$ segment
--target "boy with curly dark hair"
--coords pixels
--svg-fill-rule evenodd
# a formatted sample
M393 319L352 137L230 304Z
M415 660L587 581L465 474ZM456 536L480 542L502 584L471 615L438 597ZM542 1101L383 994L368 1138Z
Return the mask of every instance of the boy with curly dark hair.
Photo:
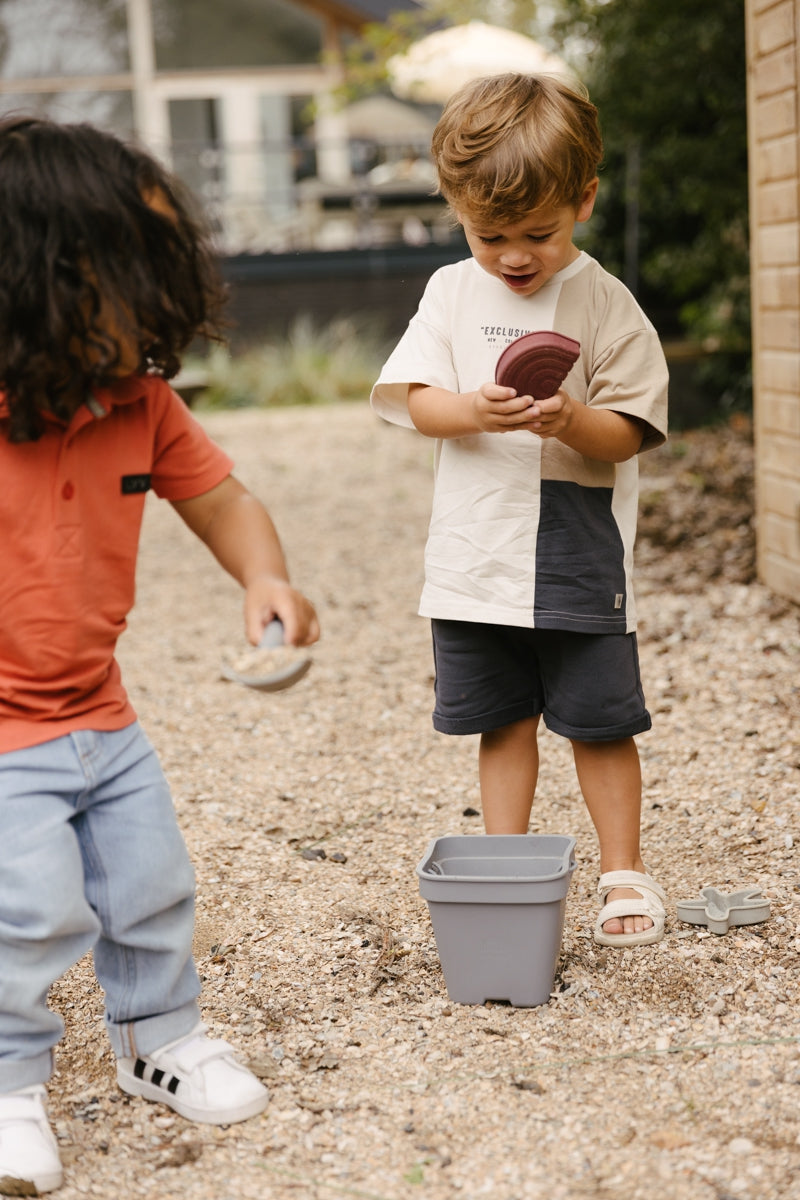
M199 980L191 956L194 915L194 875L163 774L123 687L114 649L132 606L138 541L146 491L165 497L244 589L246 634L254 645L273 616L281 618L288 642L306 646L319 636L312 603L290 585L279 537L265 508L231 475L232 461L213 443L166 381L178 371L181 353L197 334L216 335L222 298L211 250L169 175L149 155L91 127L18 117L0 121L0 545L0 964L0 1192L30 1195L59 1187L64 1176L43 1101L63 1021L45 1005L50 985L90 948L105 997L105 1022L123 1091L167 1104L189 1120L226 1125L259 1114L269 1099L262 1084L236 1060L228 1043L207 1038L198 1011Z

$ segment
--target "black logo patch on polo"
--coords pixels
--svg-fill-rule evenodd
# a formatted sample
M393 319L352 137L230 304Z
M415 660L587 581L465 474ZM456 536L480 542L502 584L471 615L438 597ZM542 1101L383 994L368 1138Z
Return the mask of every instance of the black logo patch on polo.
M139 474L125 475L121 477L121 495L128 495L144 493L151 489L151 476L148 472Z

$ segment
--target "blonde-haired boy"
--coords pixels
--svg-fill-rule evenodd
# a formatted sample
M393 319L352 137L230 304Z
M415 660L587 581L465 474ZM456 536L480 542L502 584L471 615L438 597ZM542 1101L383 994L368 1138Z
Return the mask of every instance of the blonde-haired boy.
M526 833L538 775L538 723L541 715L549 729L571 740L579 783L599 839L601 908L595 928L596 941L618 947L657 941L663 936L666 894L645 871L640 849L641 772L634 736L651 727L639 678L632 568L637 502L637 454L666 440L667 370L656 332L626 287L573 244L574 224L589 220L597 194L602 145L596 110L580 87L554 77L507 74L471 82L449 101L432 138L440 189L463 228L472 257L436 271L407 330L386 363L370 399L380 416L436 439L434 495L420 613L432 620L436 675L434 725L441 733L480 734L479 771L485 829L489 834ZM493 382L497 357L512 340L527 332L552 329L581 343L580 356L556 395L539 401Z

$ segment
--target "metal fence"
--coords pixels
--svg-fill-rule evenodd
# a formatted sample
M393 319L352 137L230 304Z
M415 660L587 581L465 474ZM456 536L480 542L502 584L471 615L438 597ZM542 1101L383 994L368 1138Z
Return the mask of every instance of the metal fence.
M336 176L317 174L320 145L305 139L217 146L202 142L176 141L172 149L173 169L197 197L211 225L220 253L229 254L363 249L400 245L413 246L446 245L458 237L446 205L438 195L427 146L383 138L379 144L352 140L345 147L346 158Z

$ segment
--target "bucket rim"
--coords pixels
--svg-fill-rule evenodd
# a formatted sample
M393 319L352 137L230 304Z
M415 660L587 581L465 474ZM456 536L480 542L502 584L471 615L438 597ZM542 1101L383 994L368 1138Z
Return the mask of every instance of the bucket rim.
M576 838L570 835L550 834L491 835L459 834L447 834L430 840L416 868L416 873L421 881L444 883L486 883L502 884L543 883L555 881L574 871L577 865L575 854ZM512 841L517 839L530 841L545 838L559 840L563 845L560 852L541 856L552 859L557 865L554 870L546 874L532 875L528 873L511 875L481 874L444 873L430 869L431 860L439 844L449 838L477 841L487 837L502 837ZM477 853L468 857L475 858L481 856Z

